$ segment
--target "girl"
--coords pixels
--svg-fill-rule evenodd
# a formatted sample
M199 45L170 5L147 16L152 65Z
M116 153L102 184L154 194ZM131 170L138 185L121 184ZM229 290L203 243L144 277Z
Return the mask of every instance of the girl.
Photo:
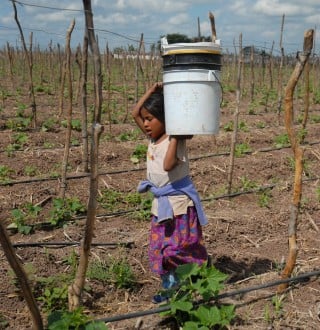
M149 249L148 253L151 271L161 276L163 289L170 289L175 287L179 284L175 272L177 265L188 263L196 263L201 264L207 260L207 252L203 244L201 225L205 225L207 221L203 211L199 196L189 176L189 166L186 149L186 140L190 136L167 136L165 129L164 101L162 83L155 83L141 98L135 106L132 112L133 117L139 128L147 135L150 140L147 153L147 180L141 182L138 188L139 192L151 191L155 197L153 201L151 211L152 217ZM159 294L154 296L153 301L159 303L167 299Z

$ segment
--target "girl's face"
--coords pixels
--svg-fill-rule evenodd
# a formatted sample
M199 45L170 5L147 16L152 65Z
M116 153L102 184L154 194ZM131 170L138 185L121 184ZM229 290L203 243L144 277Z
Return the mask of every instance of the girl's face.
M145 130L147 135L154 140L156 140L160 138L165 132L165 126L163 123L150 113L144 108L142 108L140 113L143 120Z

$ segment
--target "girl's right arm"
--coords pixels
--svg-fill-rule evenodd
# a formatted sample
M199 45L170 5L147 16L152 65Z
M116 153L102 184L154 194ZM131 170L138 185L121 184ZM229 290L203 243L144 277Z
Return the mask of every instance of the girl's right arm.
M151 86L139 100L132 110L132 115L136 123L141 130L145 133L146 133L144 126L143 119L141 116L140 111L144 103L158 88L162 88L162 83L158 82Z

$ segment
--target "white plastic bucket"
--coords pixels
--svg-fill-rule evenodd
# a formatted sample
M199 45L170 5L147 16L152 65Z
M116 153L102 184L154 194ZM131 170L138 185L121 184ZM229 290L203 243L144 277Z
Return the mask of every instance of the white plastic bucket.
M186 43L168 44L166 38L161 38L161 49L163 60L163 83L165 114L166 133L172 135L176 135L217 134L219 130L220 116L220 105L222 96L222 92L220 80L221 64L221 51L220 40L213 42Z
M163 89L164 95L165 117L166 132L170 135L188 135L217 134L219 130L220 116L221 89L220 78L220 71L200 69L189 69L185 70L172 70L163 73Z

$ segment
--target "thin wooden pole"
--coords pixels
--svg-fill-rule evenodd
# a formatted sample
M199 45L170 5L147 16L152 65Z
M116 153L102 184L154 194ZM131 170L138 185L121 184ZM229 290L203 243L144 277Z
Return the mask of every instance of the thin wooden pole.
M282 278L288 278L290 277L295 266L298 250L296 239L297 237L297 227L302 191L302 182L303 160L304 148L300 146L298 135L293 124L293 96L295 88L311 52L313 44L313 30L307 30L304 36L304 49L303 53L298 54L297 62L294 70L289 80L285 89L285 117L284 119L286 128L294 155L295 161L294 187L293 190L293 200L290 209L290 214L288 230L289 252L284 270L281 275ZM283 284L278 287L278 292L281 292L285 290L288 284Z
M237 82L236 97L237 103L234 115L234 123L231 145L229 164L228 177L228 194L230 194L231 193L233 177L234 163L235 154L235 150L237 139L238 122L240 105L241 93L241 74L243 57L242 44L242 34L240 34L239 39L239 49L238 70L238 77Z

